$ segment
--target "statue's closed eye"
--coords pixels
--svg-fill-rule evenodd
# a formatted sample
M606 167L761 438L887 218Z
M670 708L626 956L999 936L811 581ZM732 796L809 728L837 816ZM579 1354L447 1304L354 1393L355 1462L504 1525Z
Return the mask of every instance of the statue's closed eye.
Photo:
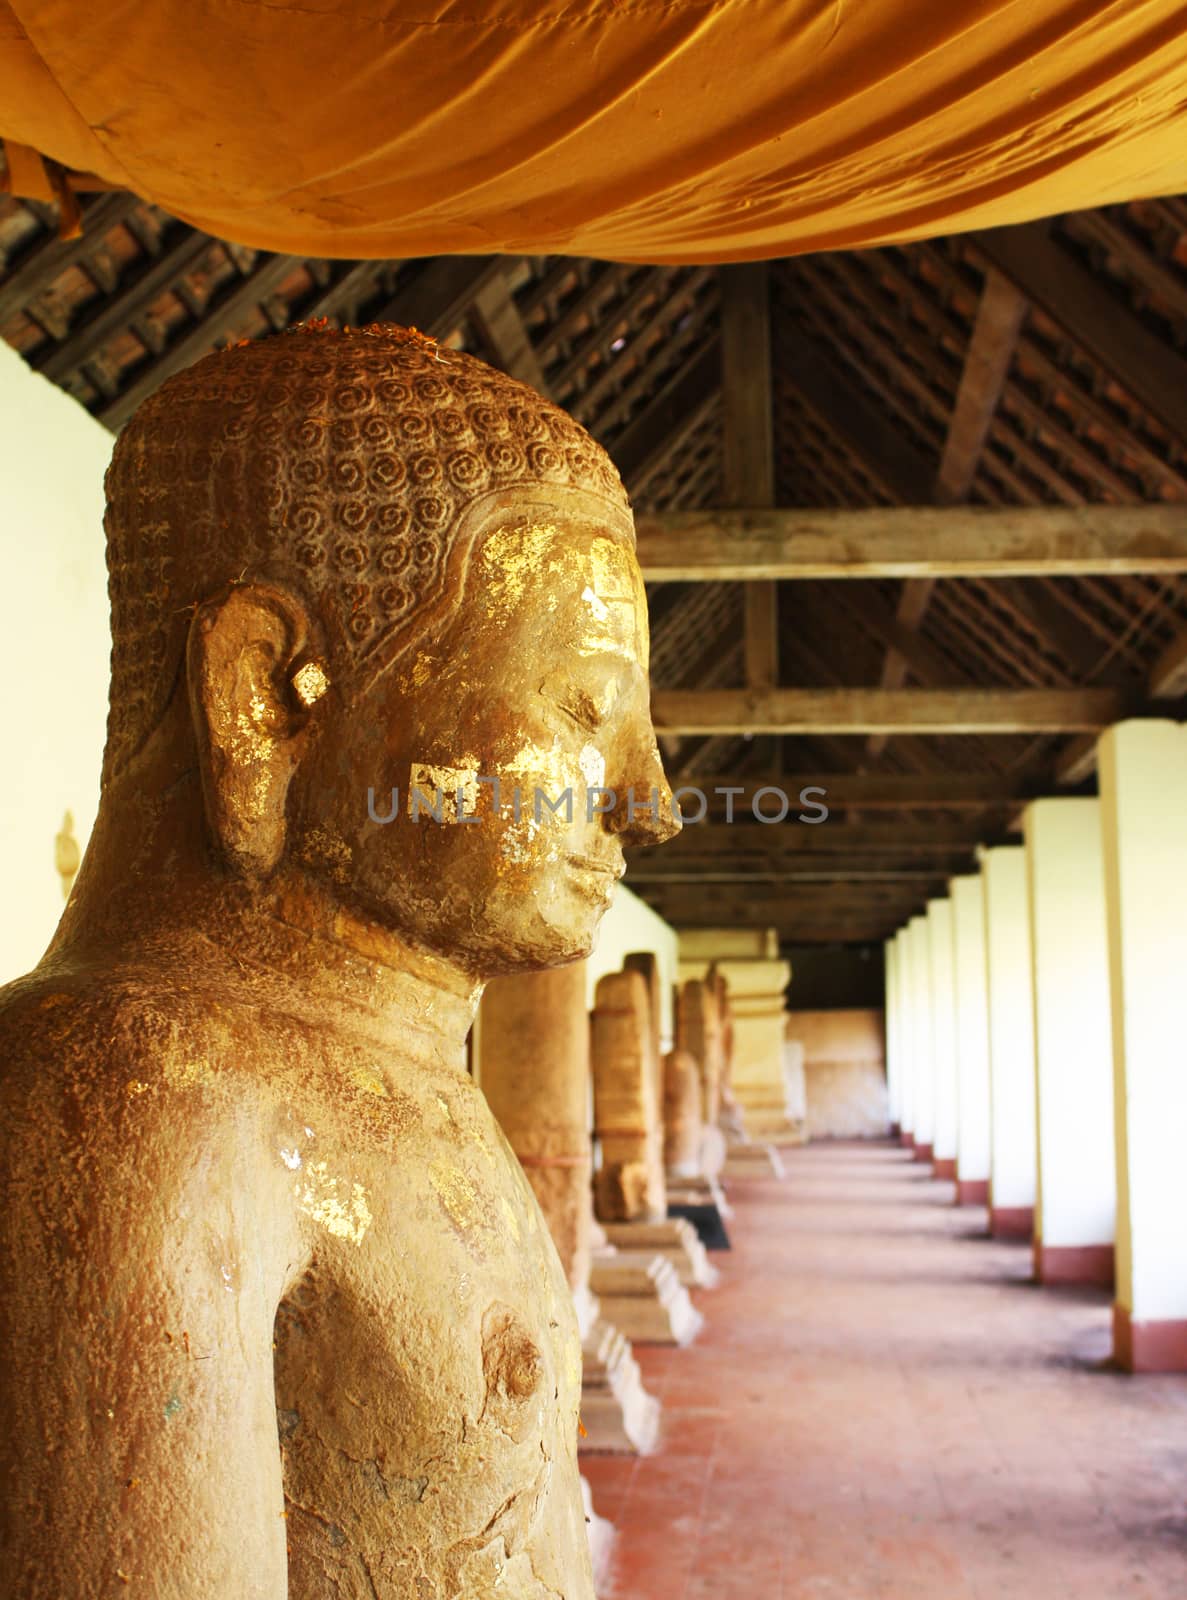
M593 697L584 691L570 688L566 696L557 699L558 707L583 729L589 732L596 732L601 726L604 720L603 714Z

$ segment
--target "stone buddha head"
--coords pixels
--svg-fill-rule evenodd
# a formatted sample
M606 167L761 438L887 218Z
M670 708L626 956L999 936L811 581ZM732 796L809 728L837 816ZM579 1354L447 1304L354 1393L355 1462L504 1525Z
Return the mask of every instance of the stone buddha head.
M139 410L118 440L107 480L107 525L113 622L112 696L104 774L106 803L124 802L141 786L162 738L181 739L200 782L211 869L255 888L294 877L314 884L356 918L454 959L477 976L555 964L586 954L623 865L623 846L657 841L676 831L649 715L647 617L628 500L609 458L574 421L526 387L476 360L400 328L306 329L221 351L170 380Z

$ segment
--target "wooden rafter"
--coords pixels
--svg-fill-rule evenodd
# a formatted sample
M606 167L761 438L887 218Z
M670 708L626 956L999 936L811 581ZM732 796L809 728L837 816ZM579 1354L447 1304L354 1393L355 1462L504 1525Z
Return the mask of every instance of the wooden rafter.
M930 822L845 824L832 819L810 823L796 821L794 806L786 820L765 825L753 820L750 813L741 811L733 824L712 822L686 827L652 863L660 874L671 864L702 858L739 860L804 854L843 855L877 854L894 856L971 850L985 835L975 824ZM765 815L777 817L782 806L768 796L764 802Z
M775 788L787 793L792 803L792 815L796 815L799 796L806 790L812 791L803 803L822 800L833 811L857 806L864 810L934 809L983 811L1007 807L1030 796L1032 790L1018 777L942 772L921 774L867 773L816 771L783 774L773 771L756 773L705 773L688 780L705 795L709 816L725 814L728 793L733 796L729 806L739 814L747 814L756 793L765 788ZM684 802L693 814L700 808L696 797L689 794Z
M639 559L648 581L713 581L787 578L1000 577L1186 572L1187 568L1187 505L1160 504L1110 507L888 507L852 510L715 511L641 514L636 518Z
M839 365L819 344L785 321L778 334L780 373L833 434L838 437L876 481L900 504L927 503L933 472L911 441L903 436L882 411L872 406L848 379Z
M62 241L56 231L48 231L24 251L10 266L0 286L0 323L28 307L70 268L77 265L86 269L99 241L107 232L123 223L141 203L136 196L123 191L101 196L83 208L83 233L73 240Z
M1034 732L1089 732L1103 729L1126 713L1125 697L1111 689L814 689L685 691L661 690L652 694L653 717L658 730L683 734L758 733L796 734L882 732L888 734L972 734L995 735Z
M980 231L969 236L979 252L1059 325L1179 441L1187 445L1187 361L1168 344L1157 338L1120 298L1096 278L1052 234L1048 223L1038 222L1017 227Z
M1178 633L1160 654L1150 670L1148 682L1148 693L1152 699L1175 699L1187 696L1187 628Z
M483 281L473 298L471 314L501 369L551 399L550 386L510 289L508 273L504 271Z
M931 497L938 505L953 505L967 499L979 464L986 439L1004 387L1027 306L1027 301L1008 280L991 271L986 277ZM933 577L909 578L904 584L897 608L897 622L907 633L917 633L929 606L935 581ZM887 649L881 679L884 688L901 688L911 670L908 656L893 643ZM885 747L885 735L876 734L867 743L867 756L875 759Z
M770 271L765 261L721 268L721 289L723 429L723 504L734 507L771 508L775 501L775 476L771 360ZM778 594L775 580L748 583L745 592L745 668L748 685L766 689L778 684Z
M717 403L720 379L720 358L718 342L715 338L690 355L644 411L630 423L611 446L611 453L629 490L636 494L698 425L709 407Z

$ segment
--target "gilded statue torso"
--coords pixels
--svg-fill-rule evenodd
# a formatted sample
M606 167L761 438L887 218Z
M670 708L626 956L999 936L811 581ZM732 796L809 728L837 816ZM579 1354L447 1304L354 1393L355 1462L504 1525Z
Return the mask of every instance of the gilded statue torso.
M561 1573L549 1571L546 1531L553 1511L554 1479L572 1471L563 1446L580 1393L581 1354L570 1296L529 1188L475 1085L459 1067L383 1074L362 1044L339 1054L324 1074L286 1071L288 1093L274 1101L268 1158L283 1168L308 1254L282 1305L276 1323L276 1397L283 1456L292 1599L511 1595L531 1600L560 1592ZM569 1494L555 1503L568 1515Z
M81 1243L97 1183L111 1229L150 1233L185 1284L176 1317L158 1314L152 1341L162 1373L123 1369L85 1376L112 1415L102 1424L131 1432L118 1464L125 1496L137 1492L135 1436L146 1427L168 1431L182 1419L202 1362L271 1359L284 1501L273 1512L287 1546L288 1600L486 1600L544 1600L565 1594L565 1557L584 1536L571 1441L580 1389L580 1349L571 1300L532 1193L478 1090L459 1061L431 1059L409 1034L413 1062L377 1048L374 1039L247 1006L234 996L162 991L158 975L143 999L117 979L97 1008L70 983L30 981L0 1040L24 1034L22 1050L7 1049L9 1239L4 1275L19 1275L22 1250L38 1235L35 1276L55 1278L65 1316L125 1319L140 1289L118 1266L102 1285L88 1282ZM203 1330L201 1307L230 1295L235 1318L220 1334ZM22 1166L36 1128L36 1172ZM62 1232L48 1237L41 1225L51 1209Z

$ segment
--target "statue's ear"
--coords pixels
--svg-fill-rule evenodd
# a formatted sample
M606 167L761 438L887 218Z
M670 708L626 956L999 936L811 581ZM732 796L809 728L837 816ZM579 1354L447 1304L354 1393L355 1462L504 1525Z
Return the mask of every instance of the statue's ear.
M187 657L188 694L198 750L207 819L223 855L234 869L250 879L265 876L278 864L285 845L287 791L300 757L308 714L291 690L290 675L308 637L308 618L298 600L269 585L251 582L238 585L197 609L190 628Z

